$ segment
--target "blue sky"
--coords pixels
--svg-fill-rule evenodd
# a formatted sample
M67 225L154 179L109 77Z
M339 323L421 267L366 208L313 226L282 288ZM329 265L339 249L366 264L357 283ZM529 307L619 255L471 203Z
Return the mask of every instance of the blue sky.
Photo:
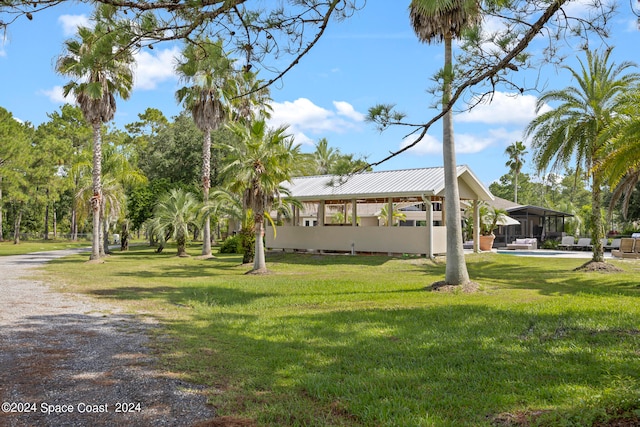
M425 122L438 112L431 108L434 98L425 91L432 86L431 76L443 65L442 45L419 44L410 26L407 5L378 0L369 0L365 8L346 21L332 22L320 43L291 71L271 89L274 110L272 120L274 124L287 123L304 151L312 151L314 142L323 137L342 152L365 156L372 163L405 145L407 129L392 129L380 134L373 124L363 121L369 107L379 103L393 103L413 122ZM86 5L69 2L33 16L33 21L23 19L11 25L0 47L0 106L12 112L14 117L37 125L47 120L47 114L59 109L63 102L60 89L67 81L54 72L55 59L62 51L63 40L73 37L77 23L84 23L91 12ZM498 91L490 105L481 105L470 112L456 115L454 122L458 164L468 164L479 178L487 185L506 173L504 149L516 140L522 140L522 130L535 115L536 92L528 92L520 96ZM148 107L159 108L168 118L178 114L181 108L176 104L174 94L179 84L172 71L175 57L181 46L166 44L139 52L135 88L130 101L118 100L117 127L132 122ZM640 40L640 32L627 2L623 2L612 26L613 31L609 44L615 46L612 56L615 62L639 61L637 45ZM432 127L427 137L415 148L379 166L377 170L399 169L442 165L440 124ZM537 71L522 75L529 80L539 79L542 90L566 87L570 83L567 72L549 66ZM574 67L577 52L569 57L567 64ZM580 1L570 6L580 13ZM525 171L530 171L530 159L525 166Z

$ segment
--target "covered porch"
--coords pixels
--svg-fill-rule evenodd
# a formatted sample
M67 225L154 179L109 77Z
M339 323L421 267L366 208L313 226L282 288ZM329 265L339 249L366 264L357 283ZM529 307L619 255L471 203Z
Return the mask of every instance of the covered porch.
M429 257L446 252L446 225L443 212L444 188L444 168L426 168L405 170L362 173L347 177L329 176L299 177L286 184L292 196L304 204L304 209L295 209L293 217L277 228L275 238L273 230L268 229L265 235L267 248L275 249L309 251L355 252L423 255ZM492 200L493 196L480 182L466 165L457 167L460 198L466 200ZM406 219L401 221L398 213Z

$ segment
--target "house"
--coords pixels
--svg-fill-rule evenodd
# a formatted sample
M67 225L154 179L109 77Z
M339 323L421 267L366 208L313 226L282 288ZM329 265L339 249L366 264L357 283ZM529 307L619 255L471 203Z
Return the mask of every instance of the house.
M442 211L444 198L444 167L358 173L348 176L335 176L327 175L294 178L291 182L282 184L290 191L292 197L303 203L304 209L295 209L293 217L282 226L278 227L276 237L270 229L265 233L266 247L274 249L316 251L395 253L422 254L429 256L446 252L446 225ZM467 165L456 167L461 200L486 201L494 200L492 194L477 178ZM406 217L403 226L393 227L393 210L404 210ZM382 211L388 212L386 220L380 218Z
M539 244L545 240L554 239L559 240L564 234L565 219L575 215L559 211L544 207L529 205L522 205L495 196L493 201L489 202L490 205L507 211L508 215L519 222L519 225L506 226L500 227L497 231L494 246L504 246L519 238L535 238Z

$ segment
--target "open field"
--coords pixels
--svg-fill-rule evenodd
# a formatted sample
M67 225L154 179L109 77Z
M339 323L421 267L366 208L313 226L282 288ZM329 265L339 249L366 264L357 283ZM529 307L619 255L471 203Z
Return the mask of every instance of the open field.
M444 277L444 264L421 259L368 256L270 254L267 261L272 273L265 276L248 276L239 256L219 255L216 259L175 258L171 246L162 255L145 248L112 255L105 264L86 264L86 254L52 262L46 269L47 278L64 291L84 293L123 305L130 312L156 317L163 326L153 341L166 369L187 380L207 384L210 401L227 420L245 420L251 425L293 425L496 426L519 425L514 422L532 415L540 426L586 426L612 418L640 417L640 262L618 262L625 274L576 273L571 270L585 261L577 259L546 259L483 254L467 256L470 274L482 287L476 294L445 294L424 291L425 286ZM193 246L190 254L197 255L200 249Z

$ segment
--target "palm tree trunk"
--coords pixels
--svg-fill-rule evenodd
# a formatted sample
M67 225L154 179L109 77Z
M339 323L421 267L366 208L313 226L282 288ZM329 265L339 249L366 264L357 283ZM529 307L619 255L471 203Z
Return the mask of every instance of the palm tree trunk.
M445 180L445 207L447 252L445 282L451 285L463 285L469 282L469 277L466 266L463 246L459 194L454 140L453 119L451 110L443 116L443 157ZM445 62L443 104L444 109L451 97L451 84L453 76L452 61L452 37L448 33L445 37Z
M514 201L517 205L518 201L518 172L516 171L514 175Z
M188 256L186 250L186 237L183 233L179 233L176 237L177 249L177 256L180 257L186 257Z
M211 128L207 126L205 133L203 144L203 169L202 173L203 191L203 200L206 206L209 198L211 166ZM211 237L210 216L205 213L203 228L203 239L202 256L211 256Z
M603 237L603 228L601 210L601 187L600 178L597 173L592 173L592 184L593 182L592 195L591 224L592 224L591 235L593 250L592 262L604 262L604 250L600 242Z
M252 272L255 273L261 273L267 271L266 264L264 248L264 242L263 238L264 232L264 219L263 215L255 215L255 249L254 264Z
M92 251L90 256L90 260L100 260L100 217L102 196L101 181L101 166L102 162L101 133L101 123L93 123L93 166L92 179L93 195L91 199L92 215Z

